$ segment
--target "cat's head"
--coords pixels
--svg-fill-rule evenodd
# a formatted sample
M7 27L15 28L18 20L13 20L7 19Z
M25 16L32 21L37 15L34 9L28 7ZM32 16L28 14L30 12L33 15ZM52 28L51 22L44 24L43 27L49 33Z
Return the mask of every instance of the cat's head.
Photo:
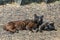
M43 17L45 17L43 15L39 16L36 14L34 14L34 20L36 23L40 23L40 25L43 21Z

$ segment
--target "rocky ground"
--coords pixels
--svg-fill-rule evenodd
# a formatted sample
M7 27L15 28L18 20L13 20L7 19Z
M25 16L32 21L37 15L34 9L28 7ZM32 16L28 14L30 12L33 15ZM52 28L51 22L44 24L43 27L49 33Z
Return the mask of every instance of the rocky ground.
M60 40L60 2L56 2L48 4L44 3L39 4L35 3L30 3L32 4L22 6L21 4L21 6L17 5L9 4L5 5L1 5L0 8L0 40ZM3 25L10 21L16 20L20 20L29 19L27 18L32 19L33 19L33 15L35 14L40 15L44 15L44 21L54 21L55 22L55 26L57 30L58 31L45 31L42 33L39 32L35 33L36 32L33 33L25 30L23 31L19 31L19 33L11 34L10 34L7 32L3 30Z

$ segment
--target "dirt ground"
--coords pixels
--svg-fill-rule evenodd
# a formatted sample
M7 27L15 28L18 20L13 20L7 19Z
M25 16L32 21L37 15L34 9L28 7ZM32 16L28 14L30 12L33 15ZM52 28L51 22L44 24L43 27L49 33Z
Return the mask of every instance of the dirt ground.
M55 2L53 3L48 4L44 3L39 4L35 3L30 3L32 4L22 6L10 4L5 5L1 5L0 8L0 40L60 40L60 2ZM32 32L26 30L22 31L19 31L19 33L11 34L10 34L7 32L3 30L3 25L10 21L11 21L15 20L13 21L18 20L31 19L33 19L33 15L35 14L40 15L44 15L44 21L54 21L55 22L55 26L57 30L58 31L43 31L43 33L38 32L36 33L37 32L32 33Z

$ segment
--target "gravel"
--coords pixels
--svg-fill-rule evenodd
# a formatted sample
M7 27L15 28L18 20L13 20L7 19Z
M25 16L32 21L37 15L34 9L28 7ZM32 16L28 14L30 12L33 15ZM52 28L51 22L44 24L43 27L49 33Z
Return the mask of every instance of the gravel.
M60 2L56 2L48 4L43 3L39 4L35 3L30 3L32 4L22 6L16 5L6 4L8 5L1 5L0 8L0 40L60 40ZM43 31L43 33L38 32L36 33L37 32L32 33L32 32L26 30L20 31L19 32L19 33L10 34L10 33L3 30L3 25L10 21L20 20L29 19L33 19L33 15L35 14L40 15L44 15L44 21L54 21L55 22L55 26L57 30L58 31Z

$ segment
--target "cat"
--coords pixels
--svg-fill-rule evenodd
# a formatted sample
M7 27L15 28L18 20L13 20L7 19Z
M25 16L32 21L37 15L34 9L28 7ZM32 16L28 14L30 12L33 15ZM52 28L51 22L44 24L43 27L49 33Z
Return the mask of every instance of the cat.
M5 29L7 32L7 30L14 33L14 31L15 33L17 29L18 31L21 30L29 30L33 31L30 29L34 29L35 27L35 29L39 27L39 24L40 26L43 22L43 15L41 16L37 16L37 14L34 14L34 20L30 20L30 19L23 20L13 21L9 22L6 24L5 25L3 29ZM14 29L13 30L13 28L14 28Z
M41 25L43 22L43 18L44 16L43 15L39 16L36 14L34 14L34 21L29 22L27 26L26 24L26 29L32 31L33 33L32 29L38 30L40 24Z
M52 31L53 30L58 31L55 29L54 22L46 22L44 23L40 26L39 27L39 31L42 32L43 30Z

